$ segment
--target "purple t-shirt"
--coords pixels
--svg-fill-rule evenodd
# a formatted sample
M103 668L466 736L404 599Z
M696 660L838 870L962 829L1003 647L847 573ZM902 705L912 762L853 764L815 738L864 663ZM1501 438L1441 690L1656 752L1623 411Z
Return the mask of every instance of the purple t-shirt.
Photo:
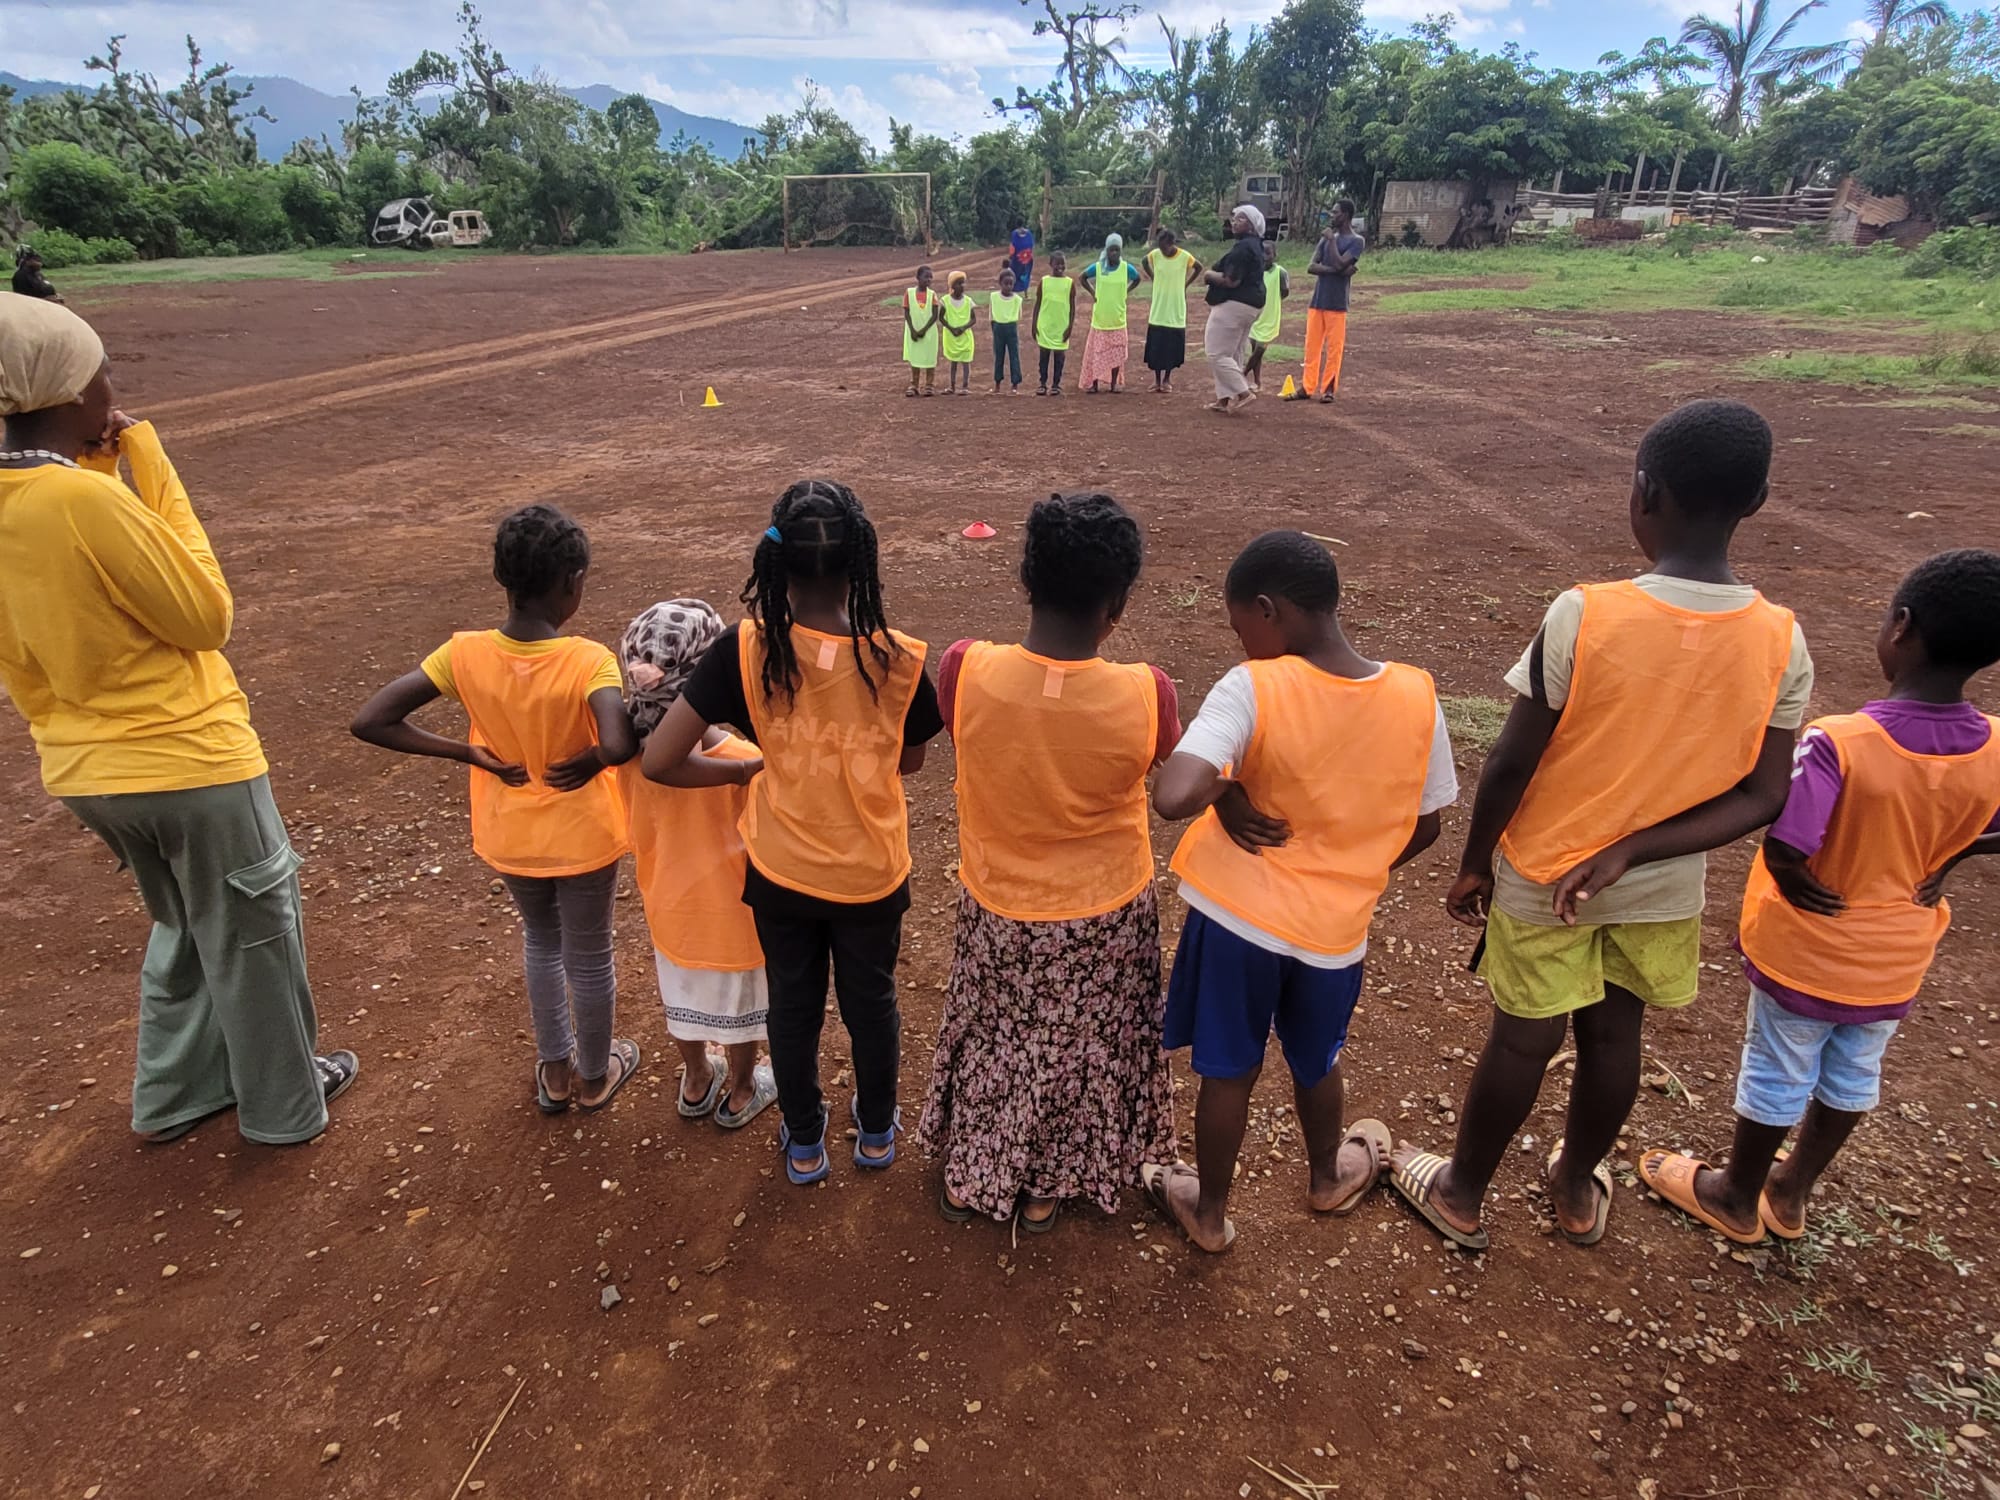
M1796 752L1791 786L1784 809L1769 830L1769 836L1810 856L1821 849L1842 790L1843 776L1837 749L1829 736L1809 726ZM1901 749L1916 755L1963 756L1984 748L1992 733L1987 717L1968 702L1945 705L1898 701L1879 701L1866 704L1861 711L1881 726ZM1901 1020L1913 1002L1863 1008L1836 1003L1789 988L1759 972L1746 956L1743 963L1747 979L1788 1011L1815 1019L1847 1023ZM1986 832L2000 831L1999 812Z

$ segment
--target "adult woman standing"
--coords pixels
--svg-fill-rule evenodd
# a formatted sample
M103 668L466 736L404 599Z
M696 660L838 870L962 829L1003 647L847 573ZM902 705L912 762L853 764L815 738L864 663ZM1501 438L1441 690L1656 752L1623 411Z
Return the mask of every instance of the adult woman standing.
M1130 289L1140 281L1138 270L1122 258L1122 236L1116 234L1108 235L1101 258L1084 271L1081 281L1093 297L1091 326L1078 383L1087 393L1096 393L1102 383L1108 379L1110 392L1117 393L1128 354L1128 318Z
M232 670L220 653L233 625L233 602L208 539L152 427L117 411L102 343L77 315L47 302L9 297L0 308L0 414L6 418L0 492L0 680L33 731L45 785L133 871L154 923L142 970L132 1128L154 1141L172 1140L233 1105L244 1137L267 1145L307 1141L325 1129L328 1102L353 1083L359 1064L351 1051L315 1056L316 1021L306 972L295 856L270 792L266 761ZM132 489L116 477L121 457L132 469Z
M1206 299L1210 309L1205 334L1205 347L1213 372L1217 398L1209 409L1226 412L1239 410L1254 398L1242 368L1252 328L1265 303L1264 261L1261 241L1265 225L1262 212L1247 203L1233 210L1228 229L1235 242L1203 277L1208 287Z

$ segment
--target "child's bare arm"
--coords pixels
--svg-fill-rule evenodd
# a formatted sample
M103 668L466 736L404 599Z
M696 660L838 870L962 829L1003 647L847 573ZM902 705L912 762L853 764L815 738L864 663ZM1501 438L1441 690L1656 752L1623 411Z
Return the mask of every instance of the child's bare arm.
M1625 838L1568 872L1557 884L1554 899L1555 912L1566 923L1575 924L1580 906L1636 866L1719 848L1771 823L1782 810L1789 790L1797 730L1768 727L1757 764L1736 786L1702 804Z
M1195 817L1212 806L1232 840L1253 855L1264 849L1282 847L1289 839L1289 825L1283 820L1267 816L1256 808L1240 784L1197 755L1171 754L1154 779L1153 805L1162 818L1175 822Z
M1780 893L1786 901L1802 910L1823 916L1838 916L1845 908L1845 898L1821 882L1810 869L1809 856L1802 850L1769 835L1762 841L1765 863Z
M905 776L915 775L921 771L927 758L927 745L907 745L902 748L899 758L898 769L900 775Z
M1433 846L1441 835L1441 813L1435 811L1420 815L1407 843L1391 864L1391 869L1399 868Z
M1944 898L1946 881L1953 870L1966 859L1978 856L2000 854L2000 833L1988 833L1975 840L1963 850L1949 860L1920 886L1917 893L1918 904L1934 908Z
M1519 697L1481 771L1458 875L1446 898L1447 913L1455 920L1475 928L1484 924L1493 888L1493 862L1499 839L1514 816L1560 721L1560 712L1535 697Z
M579 790L604 769L623 764L638 753L639 743L620 690L613 687L603 687L592 693L588 700L597 728L597 743L548 767L547 782L556 791Z
M699 751L709 726L683 697L674 702L646 742L641 763L642 772L649 780L677 788L698 788L747 784L763 766L762 757L748 760L721 759Z
M499 777L510 786L525 785L529 777L524 767L502 761L486 748L421 729L407 722L408 715L441 697L440 689L420 668L403 675L374 695L351 722L351 734L367 743L406 754L450 760L470 765Z

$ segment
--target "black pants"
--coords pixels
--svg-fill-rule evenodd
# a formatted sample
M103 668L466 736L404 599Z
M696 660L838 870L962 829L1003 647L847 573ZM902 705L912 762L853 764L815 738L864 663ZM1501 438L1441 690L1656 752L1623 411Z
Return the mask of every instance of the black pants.
M1044 347L1039 349L1039 383L1044 388L1060 388L1066 357L1066 351L1048 349ZM1051 382L1051 361L1053 361L1053 382Z
M1012 384L1017 387L1022 383L1022 374L1018 324L993 323L992 328L994 352L994 368L993 377L996 387L1002 382L1004 364L1011 362Z
M862 1128L872 1134L887 1131L893 1123L899 1072L900 1022L894 977L901 941L902 914L862 922L803 919L752 908L764 954L769 992L768 1044L783 1116L792 1140L801 1146L821 1140L823 1099L819 1073L819 1044L825 1017L829 965L843 1023L848 1031Z

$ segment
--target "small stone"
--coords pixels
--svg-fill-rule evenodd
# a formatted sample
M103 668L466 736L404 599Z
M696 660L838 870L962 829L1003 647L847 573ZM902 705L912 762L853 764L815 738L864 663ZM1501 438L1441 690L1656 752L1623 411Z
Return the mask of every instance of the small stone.
M83 1493L83 1500L95 1500L100 1493L102 1488L101 1484L95 1484L88 1487Z
M175 1264L170 1263L162 1267L161 1274L162 1279L171 1278L178 1274L180 1268Z
M1881 1430L1878 1425L1871 1422L1862 1422L1855 1425L1855 1433L1864 1440L1871 1440L1877 1436Z
M621 1303L623 1299L617 1287L613 1284L604 1286L600 1293L600 1302L601 1310L608 1312Z
M700 1316L697 1320L698 1327L705 1328L712 1326L719 1320L720 1314L712 1312Z
M1614 1324L1620 1322L1622 1318L1622 1310L1615 1308L1605 1309L1603 1316L1603 1322Z
M1454 1403L1448 1396L1440 1395L1436 1399L1439 1406L1446 1410L1450 1410L1454 1408Z
M746 1221L747 1217L747 1212L739 1211L734 1217L733 1222L733 1227L741 1228Z
M1383 1317L1389 1319L1395 1318L1397 1314L1396 1304L1390 1303L1383 1306L1382 1313Z
M1637 1488L1638 1500L1659 1500L1661 1493L1659 1482L1655 1479L1649 1477L1640 1479Z
M1402 1351L1405 1357L1412 1361L1422 1360L1428 1356L1429 1350L1424 1344L1413 1339L1405 1339L1402 1344Z
M1521 1466L1521 1460L1514 1452L1508 1451L1504 1456L1503 1465L1507 1472L1512 1473L1518 1472Z
M912 1444L913 1451L919 1454L927 1454L930 1450L929 1443L924 1439L920 1437L914 1440Z
M340 1442L334 1441L325 1445L320 1456L320 1464L326 1464L336 1461L341 1456L342 1448Z
M483 1490L486 1486L486 1482L482 1479L468 1480L466 1487L469 1492L477 1493Z
M1636 1402L1628 1400L1620 1405L1620 1414L1625 1417L1629 1418L1635 1414L1638 1408Z
M1270 1378L1275 1383L1283 1384L1291 1378L1291 1373L1286 1367L1277 1367L1272 1370Z
M980 1400L972 1400L965 1403L964 1409L967 1414L976 1414L982 1410L983 1404Z
M1684 1417L1680 1411L1676 1410L1668 1412L1667 1419L1669 1427L1674 1430L1681 1430L1684 1425Z
M681 1279L676 1275L669 1277L668 1286L668 1291L673 1292L678 1291L681 1285Z
M29 1260L38 1257L42 1252L41 1247L38 1246L25 1249L20 1252L19 1258L23 1260Z
M1961 1426L1958 1430L1958 1435L1961 1439L1975 1442L1983 1440L1988 1436L1987 1430L1976 1424L1968 1423Z

